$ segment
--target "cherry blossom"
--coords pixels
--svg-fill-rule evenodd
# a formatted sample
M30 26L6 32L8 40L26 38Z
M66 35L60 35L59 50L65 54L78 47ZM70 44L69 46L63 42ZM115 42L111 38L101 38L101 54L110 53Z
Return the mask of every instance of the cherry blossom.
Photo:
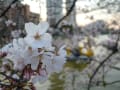
M66 61L66 52L65 47L67 47L63 45L60 49L52 45L52 37L48 32L47 34L48 27L49 29L49 24L46 22L42 22L37 25L36 25L31 22L25 24L25 29L27 34L26 37L22 38L19 38L13 39L13 41L6 45L2 48L0 50L0 57L3 58L2 61L4 63L2 67L1 66L1 71L4 71L10 75L11 75L4 66L5 65L9 65L9 63L11 63L9 71L10 70L14 70L20 73L21 74L19 75L18 74L14 74L13 73L12 78L17 79L19 80L21 76L19 76L22 75L23 80L24 79L27 80L33 84L38 82L42 83L46 81L48 78L48 76L55 72L59 73L63 68Z
M46 22L41 22L40 24L36 25L32 23L26 23L25 25L25 29L27 33L27 36L25 38L26 41L31 47L36 48L40 48L47 47L51 46L52 40L52 38L50 34L48 33L46 33L49 27L49 24Z

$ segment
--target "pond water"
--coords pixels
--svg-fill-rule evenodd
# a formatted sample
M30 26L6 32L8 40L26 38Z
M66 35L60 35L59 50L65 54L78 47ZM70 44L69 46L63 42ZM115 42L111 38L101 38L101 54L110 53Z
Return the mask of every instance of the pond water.
M85 68L86 65L78 64L73 63L71 66L71 62L67 62L67 64L72 68L69 68L69 73L68 71L66 72L62 72L58 74L54 74L51 76L50 77L48 81L42 84L37 84L37 90L87 90L86 87L87 89L87 85L83 85L81 82L86 78L81 77L80 73L83 68ZM114 70L113 69L107 73L105 80L108 82L112 82L118 80L119 80L120 76L120 71ZM96 86L91 88L91 90L120 90L120 83L116 83L118 84L114 84L105 86ZM120 67L120 64L115 65L118 67Z

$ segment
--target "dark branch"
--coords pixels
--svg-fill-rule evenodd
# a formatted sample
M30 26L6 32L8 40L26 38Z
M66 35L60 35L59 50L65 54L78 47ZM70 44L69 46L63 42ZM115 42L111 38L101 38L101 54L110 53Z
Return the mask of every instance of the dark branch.
M27 81L28 80L24 80L23 78L18 79L14 78L11 76L6 75L4 72L0 72L0 74L6 77L6 79L10 79L19 83L23 83L21 82L26 83Z
M101 85L103 86L103 84L106 86L118 83L120 83L120 80L116 80L111 82L103 81L98 81L99 83L99 85L97 83L97 86L102 86Z
M119 71L120 71L120 67L113 66L108 64L104 64L105 68L106 66L116 70ZM100 64L100 61L94 60L92 61L94 61L99 64Z
M111 56L115 54L113 52L105 58L99 65L95 70L90 78L88 85L88 90L90 90L91 84L93 79L103 64L107 61L108 61Z
M109 85L110 85L118 83L120 83L120 80L116 80L118 81L108 82L104 84Z
M75 5L77 1L78 0L74 0L70 8L67 12L65 16L64 16L59 20L58 21L54 26L54 28L57 28L60 23L68 16L69 16L74 9Z
M110 68L120 71L120 68L115 66L110 66Z
M118 52L117 46L118 48L119 35L118 36L118 40L117 38L116 43L114 49L113 49L111 54L106 57L98 66L95 70L90 78L88 85L88 86L87 90L90 90L92 81L95 76L99 70L104 64L105 62L109 60L110 56L111 57Z
M0 17L5 16L5 15L9 10L11 8L11 4L12 5L18 1L20 0L13 0L5 10L1 13Z
M11 85L7 85L7 84L0 83L0 87L4 87L3 86L7 87L11 87Z
M1 75L5 76L5 77L14 81L19 81L19 79L12 78L12 77L7 75L3 72L0 72Z
M0 80L0 87L11 88L17 87L18 88L23 87L20 85L24 85L23 86L29 81L27 80L22 78L18 79L14 78L13 77L9 75L9 76L4 73L5 72L0 72L1 75L5 76L5 79L4 80ZM8 84L3 82L5 80L9 80L10 82ZM28 90L27 88L26 90ZM11 81L12 81L12 82L11 83ZM13 83L14 82L16 83ZM10 88L10 90L11 90L11 89ZM23 89L22 88L22 90L23 90Z

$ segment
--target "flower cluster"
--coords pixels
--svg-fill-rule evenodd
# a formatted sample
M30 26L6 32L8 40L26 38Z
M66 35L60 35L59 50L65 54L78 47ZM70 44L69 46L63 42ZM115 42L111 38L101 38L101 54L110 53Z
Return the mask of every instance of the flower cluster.
M13 78L20 79L21 79L21 77L26 80L33 83L40 82L42 83L43 82L48 79L48 75L52 74L54 72L59 72L61 71L66 60L66 55L65 46L63 46L59 49L53 46L52 43L52 37L48 32L47 34L48 27L49 29L49 24L46 22L42 22L37 25L34 24L30 22L25 24L25 29L27 34L26 37L22 38L15 39L10 43L4 46L0 51L0 56L5 58L3 60L2 58L2 63L1 70L2 72L6 72L8 76L12 75L9 73L9 74L7 73L13 70L17 72L19 72L19 74L13 74ZM10 66L9 69L7 69L9 68L5 66Z

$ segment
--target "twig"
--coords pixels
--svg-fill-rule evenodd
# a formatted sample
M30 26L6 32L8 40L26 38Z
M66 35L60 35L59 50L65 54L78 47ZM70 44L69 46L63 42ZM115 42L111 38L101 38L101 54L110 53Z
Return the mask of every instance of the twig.
M115 80L117 81L110 82L104 81L104 83L105 86L114 84L119 83L120 83L120 80ZM97 86L102 86L101 85L100 83L103 83L103 81L98 81L99 83L99 85L97 83Z
M67 12L65 16L64 16L59 20L58 21L54 26L53 28L57 28L60 23L68 16L69 16L74 9L75 5L77 1L78 0L74 0L70 8Z
M22 83L23 82L24 83L28 81L26 80L21 79L23 78L18 79L14 78L11 76L6 75L4 72L0 72L0 74L4 76L8 79L10 79L17 82Z
M9 79L11 79L15 81L19 81L19 79L12 78L12 77L7 75L3 72L0 72L0 74L4 76Z
M108 64L104 64L105 68L107 65L107 67L120 71L120 67L118 67ZM96 60L92 60L94 61L95 61L95 62L100 64L100 62Z
M120 71L120 68L115 66L110 66L110 68Z
M104 64L105 62L109 60L109 58L113 56L114 54L118 52L117 46L118 48L119 35L118 36L118 40L117 38L116 43L113 50L112 49L112 53L109 53L111 54L107 56L98 66L93 73L89 80L88 86L87 90L90 90L92 81L95 76L99 70Z
M118 83L120 83L120 80L116 80L118 81L108 82L104 84L106 85L110 85Z
M5 15L7 12L11 7L11 5L12 5L18 1L20 0L13 0L8 7L4 10L0 16L0 17L5 16Z
M3 80L0 80L0 87L11 88L17 87L16 88L18 87L19 89L21 86L19 85L23 85L27 83L28 81L22 78L18 79L14 78L11 76L6 75L4 72L0 72L1 75L5 76L5 80L9 80L10 81L9 84L3 83L2 84ZM12 81L12 82L11 83L11 81ZM11 90L11 89L10 88L10 90Z
M0 83L0 88L1 86L4 87L2 86L7 87L11 87L11 85L7 85L7 84Z

